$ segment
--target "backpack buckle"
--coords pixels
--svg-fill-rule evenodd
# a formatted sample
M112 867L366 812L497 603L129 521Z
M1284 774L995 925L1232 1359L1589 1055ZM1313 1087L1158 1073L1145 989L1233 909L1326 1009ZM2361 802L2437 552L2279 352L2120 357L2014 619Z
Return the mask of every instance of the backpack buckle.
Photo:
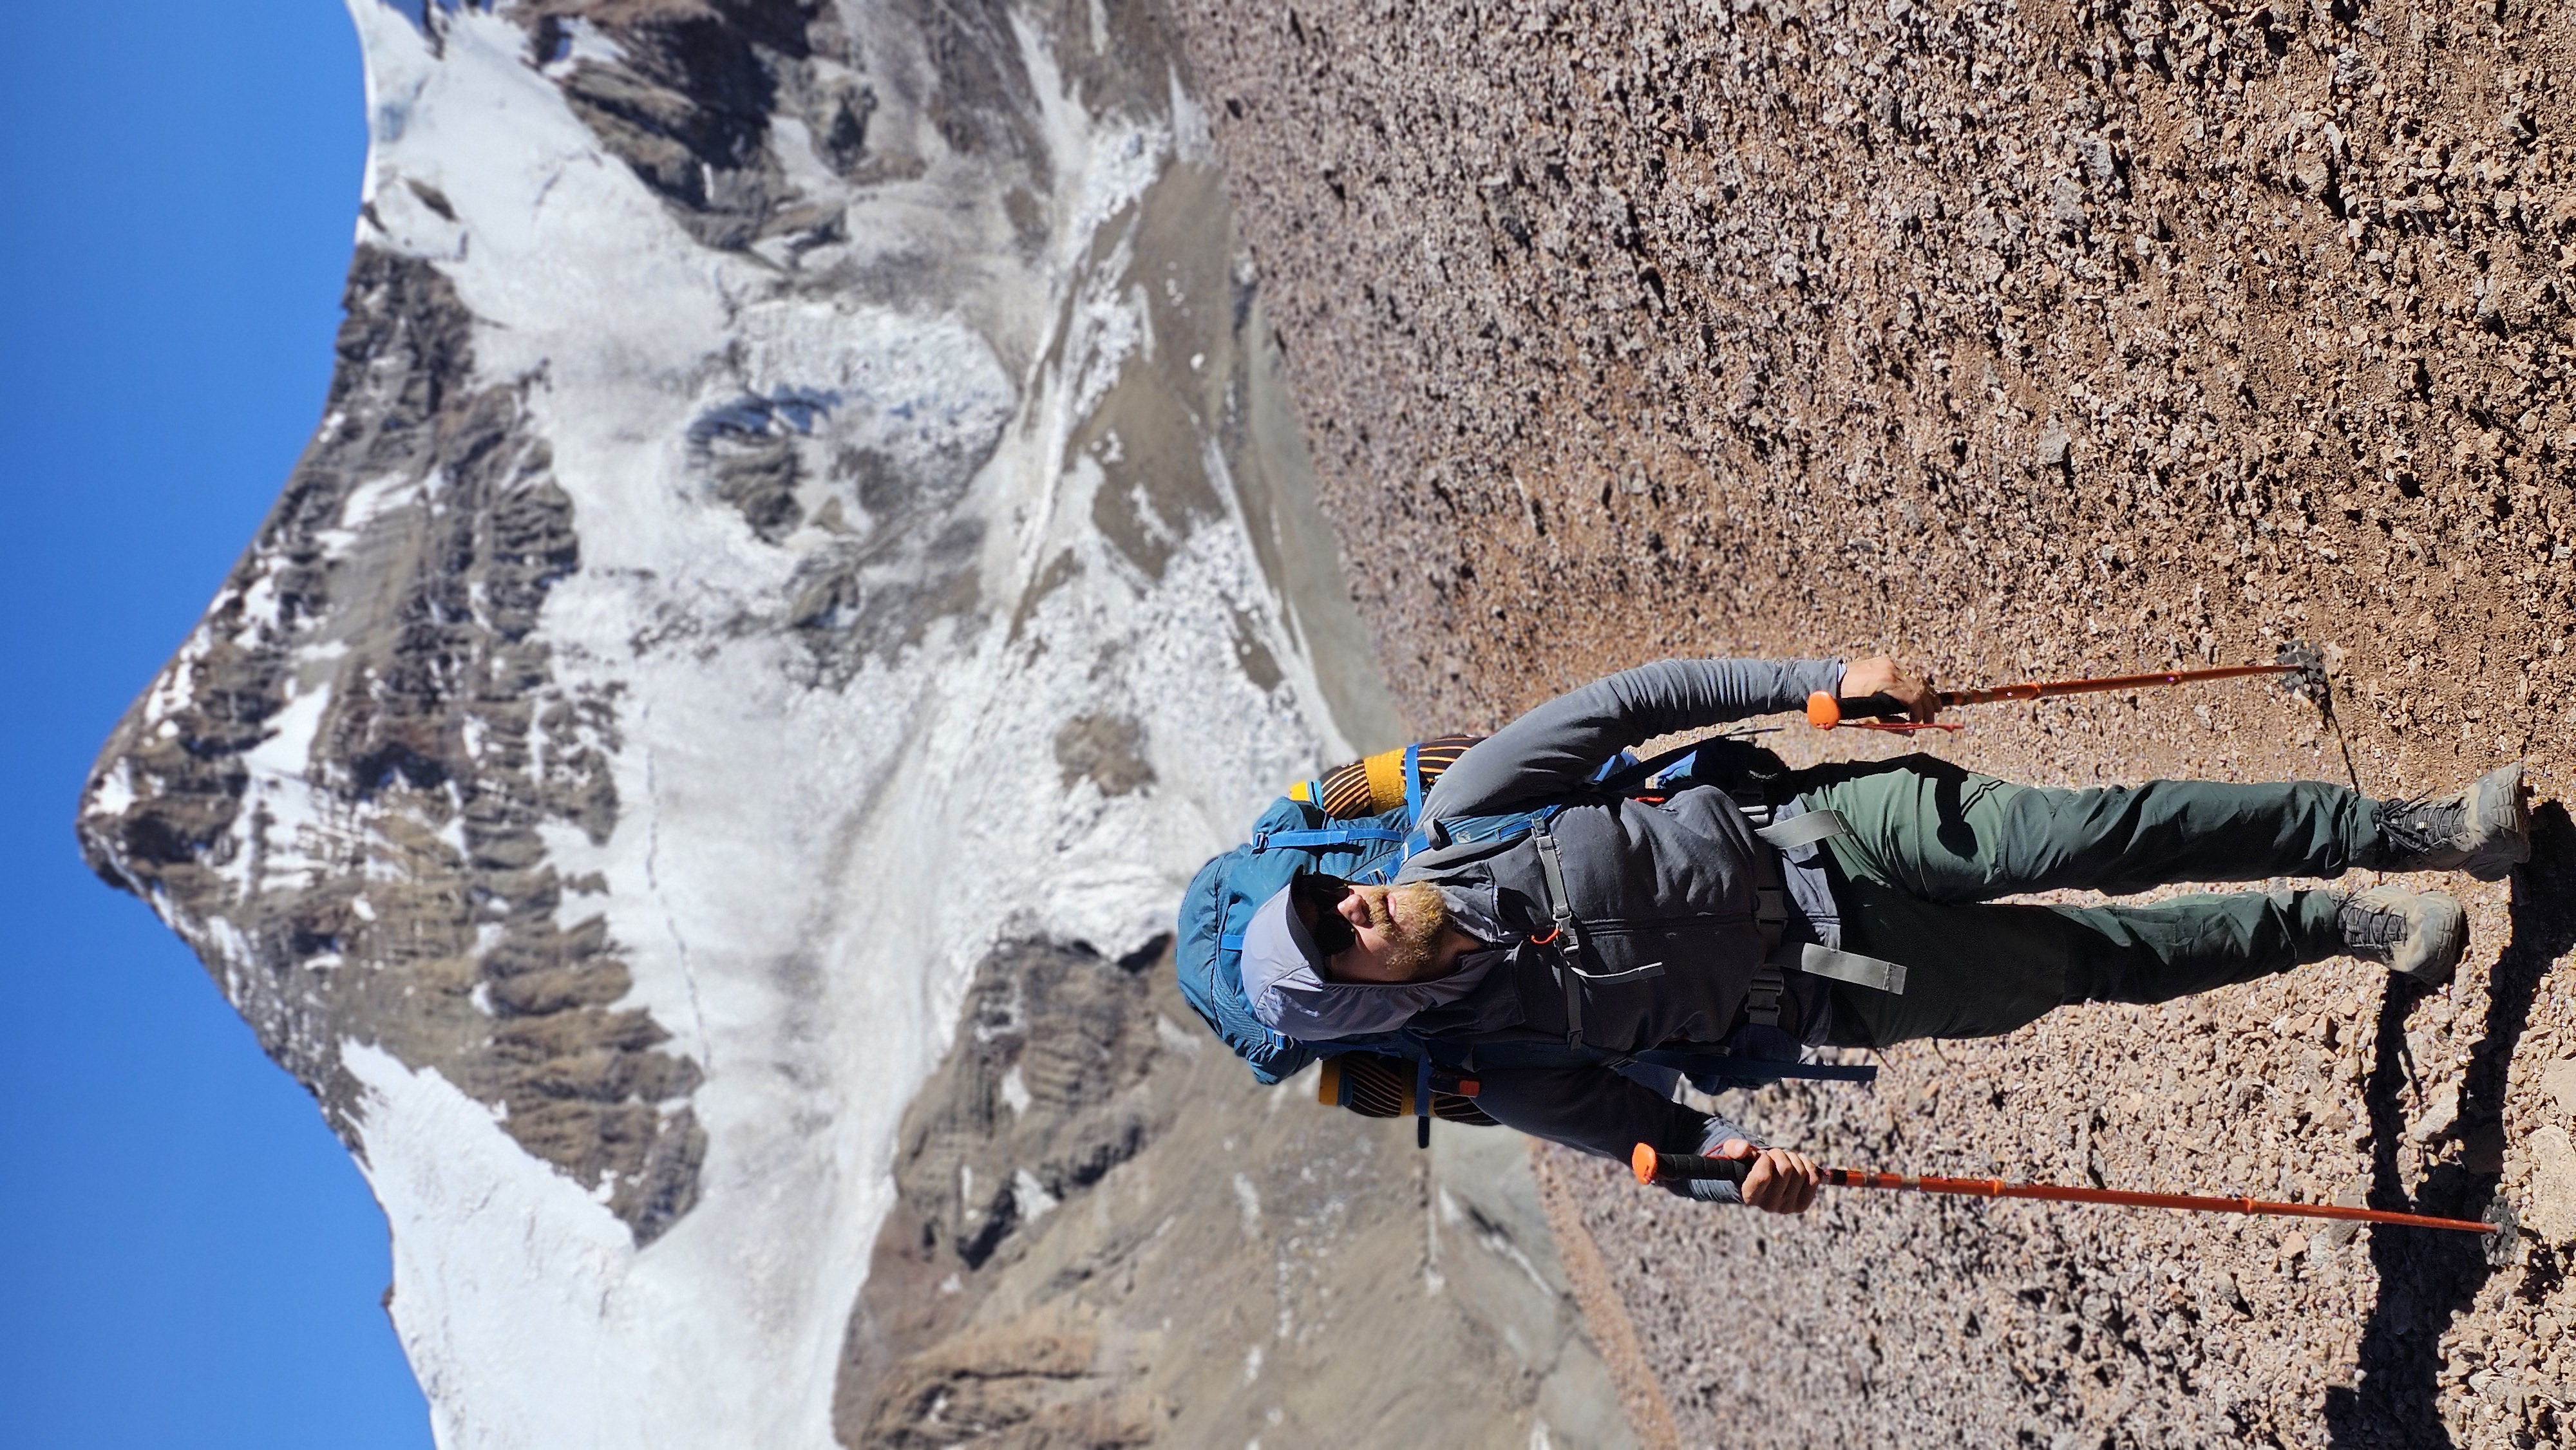
M1746 1021L1755 1026L1777 1028L1780 1021L1779 1003L1786 989L1785 977L1777 965L1766 961L1754 975L1746 997Z
M1746 818L1749 828L1758 830L1769 827L1775 818L1776 809L1764 790L1759 784L1747 782L1730 787L1727 793L1741 814Z
M1754 920L1767 956L1776 952L1785 938L1789 915L1785 887L1776 885L1762 885L1756 887L1756 905Z

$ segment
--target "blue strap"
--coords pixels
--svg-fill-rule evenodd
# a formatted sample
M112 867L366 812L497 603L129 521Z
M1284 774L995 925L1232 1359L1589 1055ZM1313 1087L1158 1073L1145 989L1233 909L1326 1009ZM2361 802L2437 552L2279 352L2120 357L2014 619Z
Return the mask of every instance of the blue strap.
M1419 743L1406 746L1402 767L1405 796L1405 821L1412 829L1404 839L1397 861L1399 867L1412 856L1430 848L1430 839L1422 813L1422 792L1419 775Z
M1449 823L1441 823L1447 833L1439 843L1443 846L1458 844L1499 845L1514 841L1553 820L1563 807L1559 804L1551 804L1521 816L1507 818L1503 824L1484 828L1480 833L1476 828ZM1427 830L1418 830L1406 838L1406 849L1399 861L1433 846Z
M1323 829L1282 831L1256 834L1251 843L1255 851L1292 847L1330 846L1356 842L1400 842L1406 839L1404 832L1382 827L1345 827Z
M1780 727L1760 727L1726 732L1683 745L1623 769L1618 768L1615 756L1595 777L1595 785L1606 794L1626 794L1641 788L1656 777L1668 774L1691 762L1691 758L1703 748L1717 741L1739 740L1752 735L1775 732Z
M1246 937L1241 933L1221 935L1219 942L1220 951L1240 951Z
M1606 794L1625 794L1643 787L1647 782L1684 762L1697 753L1706 741L1687 744L1615 772L1606 770L1597 783Z

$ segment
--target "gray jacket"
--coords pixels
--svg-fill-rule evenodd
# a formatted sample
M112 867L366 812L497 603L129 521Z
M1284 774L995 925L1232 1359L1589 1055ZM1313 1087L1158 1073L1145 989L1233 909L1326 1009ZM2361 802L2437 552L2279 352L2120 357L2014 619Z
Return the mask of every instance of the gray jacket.
M1779 868L1794 904L1792 933L1836 946L1831 900L1816 866L1785 861L1753 835L1736 803L1715 787L1690 788L1659 802L1586 795L1584 786L1615 753L1654 737L1802 707L1810 692L1837 689L1841 661L1669 660L1612 675L1537 707L1469 750L1436 782L1423 807L1426 821L1451 821L1563 802L1549 825L1581 941L1581 1046L1610 1059L1662 1046L1722 1043L1734 1029L1765 947L1754 921L1755 877ZM1529 942L1554 926L1538 837L1528 834L1502 845L1458 844L1416 853L1397 878L1438 883L1464 924L1495 945L1460 964L1473 988L1412 1015L1412 1030L1469 1043L1481 1108L1506 1125L1622 1161L1640 1140L1676 1152L1705 1152L1742 1130L1669 1100L1670 1074L1594 1063L1566 1066L1569 1013L1560 951ZM1792 1029L1809 1042L1822 1039L1828 999L1819 982L1791 973ZM1731 1185L1708 1184L1702 1196L1732 1197Z

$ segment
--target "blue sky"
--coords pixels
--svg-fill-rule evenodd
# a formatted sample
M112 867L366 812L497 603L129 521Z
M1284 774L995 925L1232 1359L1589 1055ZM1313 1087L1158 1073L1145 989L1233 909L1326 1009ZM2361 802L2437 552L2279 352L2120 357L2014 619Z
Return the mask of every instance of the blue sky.
M390 1277L384 1224L358 1173L301 1089L267 1060L192 957L132 898L107 890L80 863L70 826L84 772L111 725L184 636L275 497L321 410L364 157L363 91L352 27L337 0L122 0L115 4L10 4L0 20L0 395L7 435L0 462L12 528L0 577L0 851L1 965L0 1446L415 1448L430 1443L426 1410L378 1301Z

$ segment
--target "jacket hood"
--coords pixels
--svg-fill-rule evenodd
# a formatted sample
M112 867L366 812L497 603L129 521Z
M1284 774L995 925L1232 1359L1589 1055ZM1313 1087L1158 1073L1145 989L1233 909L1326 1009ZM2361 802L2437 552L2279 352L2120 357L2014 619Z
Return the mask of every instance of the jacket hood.
M1323 956L1293 909L1290 888L1283 888L1258 908L1244 933L1240 970L1244 994L1257 1020L1288 1037L1309 1042L1353 1038L1397 1031L1418 1012L1454 1001L1473 990L1482 974L1462 971L1433 981L1395 984L1331 982L1323 976Z

